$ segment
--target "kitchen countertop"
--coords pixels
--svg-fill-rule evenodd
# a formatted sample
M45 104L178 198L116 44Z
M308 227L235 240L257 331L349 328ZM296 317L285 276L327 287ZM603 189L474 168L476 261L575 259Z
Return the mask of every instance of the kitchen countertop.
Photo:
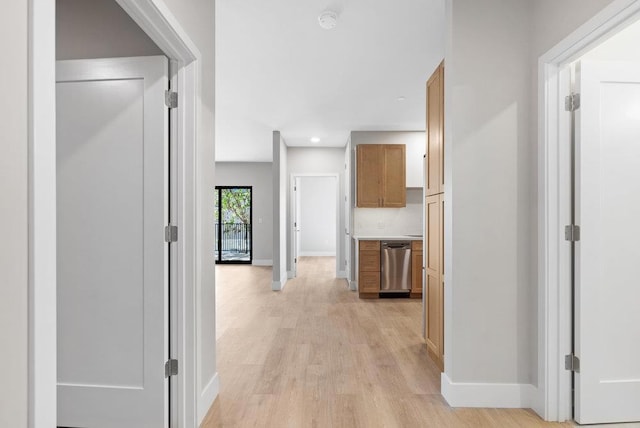
M423 240L423 235L416 236L408 235L388 235L384 236L380 235L357 235L352 238L357 241L362 240Z

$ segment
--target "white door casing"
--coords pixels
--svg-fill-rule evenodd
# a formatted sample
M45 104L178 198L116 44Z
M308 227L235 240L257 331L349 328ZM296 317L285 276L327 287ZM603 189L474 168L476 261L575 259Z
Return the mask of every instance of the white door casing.
M164 228L168 219L168 116L163 95L168 85L168 61L164 56L153 57L63 61L57 63L57 161L58 171L57 222L58 244L58 426L121 427L160 427L168 425L168 383L164 375L164 364L168 356L168 244L164 242Z
M576 68L576 91L580 93L580 107L576 113L576 221L580 228L580 240L576 243L575 352L580 360L580 370L575 376L575 420L582 424L640 421L640 313L637 309L640 293L637 270L638 257L637 238L640 234L640 77L640 63L581 61Z

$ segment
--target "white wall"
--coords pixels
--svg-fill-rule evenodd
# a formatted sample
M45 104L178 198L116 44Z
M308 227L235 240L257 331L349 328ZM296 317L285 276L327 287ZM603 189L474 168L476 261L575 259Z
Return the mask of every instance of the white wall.
M27 427L28 343L28 304L27 300L28 282L28 171L27 151L28 147L27 120L28 116L27 106L28 76L27 41L28 5L26 1L4 3L0 19L0 44L3 53L1 91L12 102L0 104L0 122L3 134L0 145L2 152L0 159L0 218L5 227L3 243L0 247L0 270L2 277L0 284L0 342L3 350L0 354L0 367L4 368L0 390L0 427Z
M300 231L300 245L298 249L298 256L336 256L337 194L338 190L336 177L300 177L297 183L297 193L299 200L298 227Z
M273 240L273 279L272 290L277 291L284 289L287 279L287 255L288 243L287 222L288 208L287 204L288 192L288 177L287 173L288 155L288 148L279 131L273 131L273 161L272 165L273 169Z
M445 91L448 96L445 119L449 123L445 133L448 148L445 159L450 175L445 178L445 206L452 210L452 218L445 217L445 225L454 225L446 231L450 253L446 255L445 282L447 312L445 344L446 374L453 383L512 384L527 384L531 382L531 340L530 336L531 252L527 231L532 221L530 201L530 172L528 167L530 106L529 93L531 74L529 64L529 2L525 0L501 1L454 0L450 9L451 30L446 59Z
M164 53L155 44L114 0L56 0L56 58L60 60L67 59L82 59L116 57L160 55Z
M475 400L489 396L491 406L517 404L534 407L536 399L529 384L538 385L537 330L537 91L537 58L608 4L609 0L579 0L501 1L447 0L448 33L446 46L445 105L445 279L445 370L442 387L453 400L468 382L476 383L487 389L476 391ZM513 401L514 391L522 394Z
M290 147L288 153L288 172L289 176L297 174L339 174L339 183L344 183L344 173L345 169L343 148L324 148ZM338 273L341 277L345 270L345 265L344 248L338 247L336 254ZM343 204L339 204L338 209L339 213L338 218L338 231L345 231L345 212ZM292 268L292 256L291 243L288 241L287 252L287 268L290 272ZM292 224L290 217L291 208L291 200L287 201L287 226L290 228ZM344 186L340 185L340 201L344 200Z
M216 162L216 186L252 186L253 220L253 263L261 265L271 265L273 261L273 182L272 177L273 171L272 162Z

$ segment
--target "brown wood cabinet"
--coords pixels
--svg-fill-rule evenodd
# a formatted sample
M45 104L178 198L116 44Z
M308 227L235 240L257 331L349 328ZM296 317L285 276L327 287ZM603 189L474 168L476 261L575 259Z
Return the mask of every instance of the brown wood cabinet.
M428 353L442 371L444 368L444 209L444 63L441 63L427 82L427 126L425 188L425 243L426 247L425 268L426 278L423 292L425 293L425 322L426 328L425 337Z
M420 298L422 295L422 285L423 251L423 241L411 241L412 267L412 284L410 296L412 298Z
M442 195L433 195L426 198L425 210L426 220L426 257L425 261L426 281L425 285L426 325L426 341L428 352L431 357L442 370L444 363L443 358L444 352L443 343L443 299L442 250L442 235L441 231L442 225Z
M368 208L378 208L382 207L397 208L406 206L406 145L371 145L360 145L356 146L357 158L357 207Z
M359 298L378 298L380 290L380 241L364 241L359 241L358 281Z
M425 194L428 196L444 192L444 84L444 63L441 63L427 82L427 111L426 154L427 170L425 176Z

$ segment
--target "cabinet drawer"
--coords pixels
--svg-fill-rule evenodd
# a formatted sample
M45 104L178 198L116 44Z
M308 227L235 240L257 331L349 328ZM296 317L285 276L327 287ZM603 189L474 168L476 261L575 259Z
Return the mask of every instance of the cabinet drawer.
M423 241L421 240L413 240L415 241L411 241L411 247L412 251L422 251L423 249Z
M358 285L360 293L378 293L380 290L380 272L362 272L362 270L359 274L359 280Z
M380 272L380 251L360 251L359 266L359 271L364 272Z
M368 250L374 251L372 250L379 251L380 249L380 241L376 241L362 240L364 241L359 241L359 249L362 251L370 251Z

